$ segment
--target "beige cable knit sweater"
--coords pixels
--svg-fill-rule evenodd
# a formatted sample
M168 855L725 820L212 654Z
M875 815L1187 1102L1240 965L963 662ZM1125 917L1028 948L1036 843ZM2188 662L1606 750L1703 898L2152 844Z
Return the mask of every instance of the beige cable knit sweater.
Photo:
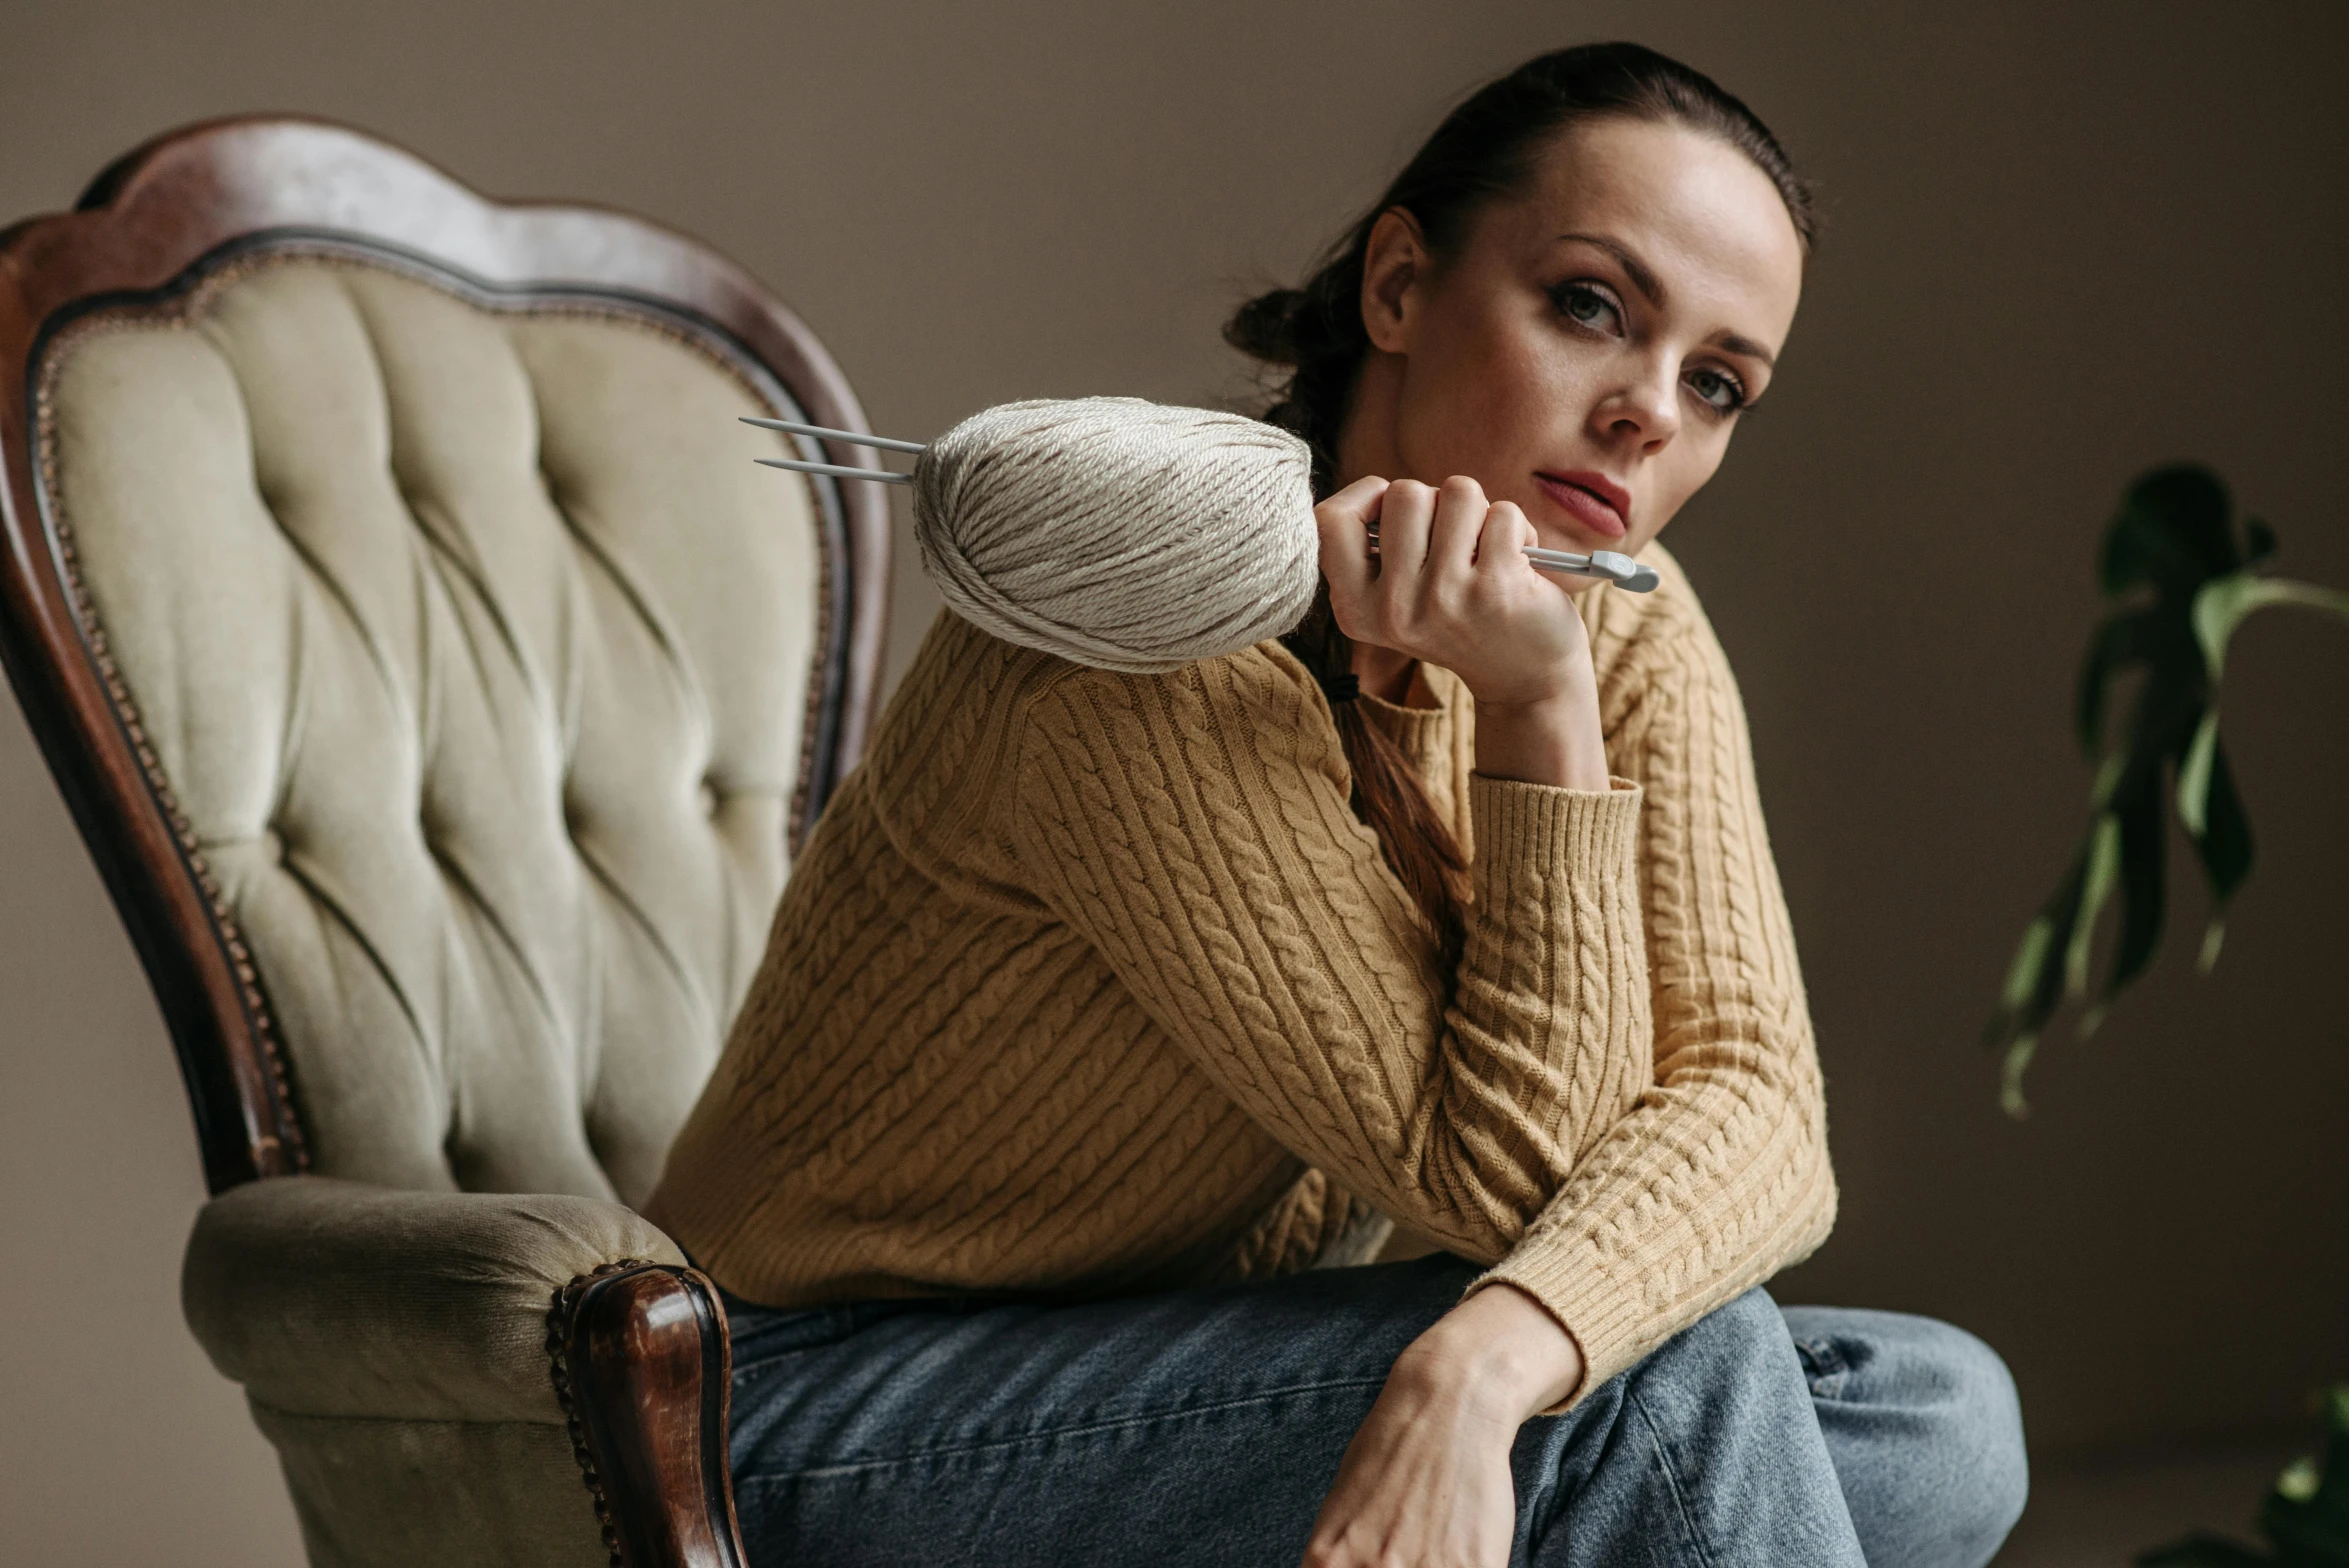
M1646 598L1599 586L1586 597L1616 789L1601 795L1473 775L1473 707L1455 678L1426 670L1411 709L1362 699L1403 748L1474 854L1467 939L1448 1008L1432 935L1351 810L1345 756L1316 683L1277 643L1154 677L1099 672L1005 643L942 615L882 719L870 757L833 800L789 882L760 974L647 1212L732 1292L775 1305L935 1293L1111 1293L1269 1274L1367 1254L1391 1217L1542 1300L1583 1348L1587 1389L1821 1242L1835 1213L1820 1076L1791 934L1759 807L1742 708L1725 659L1683 575L1656 549L1664 586Z

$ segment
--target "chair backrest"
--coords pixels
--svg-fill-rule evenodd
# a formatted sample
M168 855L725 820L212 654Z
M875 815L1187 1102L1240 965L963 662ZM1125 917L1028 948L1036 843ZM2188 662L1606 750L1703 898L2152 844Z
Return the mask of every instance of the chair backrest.
M404 1186L644 1197L705 1076L758 960L792 850L861 746L876 686L886 589L887 520L873 488L754 467L784 441L736 422L752 412L864 430L848 384L810 333L746 274L687 239L614 212L489 202L408 154L341 127L273 117L203 125L150 143L103 174L78 209L0 233L0 653L160 997L190 1089L211 1186L304 1170Z

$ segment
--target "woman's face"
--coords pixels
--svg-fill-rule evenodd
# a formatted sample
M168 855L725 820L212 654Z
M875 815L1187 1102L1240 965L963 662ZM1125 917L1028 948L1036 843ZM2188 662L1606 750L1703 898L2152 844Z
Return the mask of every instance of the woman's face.
M1457 473L1479 480L1491 500L1517 502L1551 548L1637 552L1719 466L1742 409L1764 393L1796 312L1803 270L1803 248L1775 185L1740 152L1716 138L1678 126L1613 117L1573 127L1549 149L1527 191L1484 208L1448 256L1433 258L1414 222L1397 211L1380 219L1368 252L1362 305L1372 342L1340 445L1342 479L1373 473L1437 484Z

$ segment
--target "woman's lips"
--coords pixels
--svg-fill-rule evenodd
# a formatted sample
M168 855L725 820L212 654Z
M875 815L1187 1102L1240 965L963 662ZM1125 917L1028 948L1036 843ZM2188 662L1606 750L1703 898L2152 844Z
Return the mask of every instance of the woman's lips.
M1535 477L1544 492L1585 527L1607 539L1621 539L1627 532L1631 501L1627 491L1603 475L1588 470L1563 473L1539 472Z

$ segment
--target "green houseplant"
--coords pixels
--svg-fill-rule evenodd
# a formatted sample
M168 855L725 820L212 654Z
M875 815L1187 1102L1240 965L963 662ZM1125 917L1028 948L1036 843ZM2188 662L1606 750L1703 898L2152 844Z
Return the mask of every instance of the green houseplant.
M2203 1532L2138 1556L2140 1568L2334 1568L2349 1563L2349 1384L2329 1388L2323 1397L2326 1432L2322 1457L2303 1457L2289 1465L2261 1506L2257 1524L2270 1545L2264 1551Z
M2209 891L2211 911L2198 962L2206 974L2220 956L2227 906L2254 866L2254 837L2219 735L2219 693L2229 641L2246 618L2264 608L2296 605L2349 620L2349 594L2264 573L2278 540L2257 518L2237 527L2227 489L2206 467L2180 464L2150 472L2130 486L2101 543L2097 574L2110 607L2093 632L2079 678L2075 710L2076 737L2094 771L2089 828L2062 879L2026 927L1986 1036L2002 1052L2001 1097L2010 1115L2025 1114L2024 1078L2048 1024L2068 1001L2081 1004L2076 1032L2090 1034L2158 952L2164 925L2170 812L2184 828ZM2324 1395L2327 1432L2323 1457L2295 1461L2265 1501L2257 1520L2268 1547L2258 1550L2203 1533L2139 1556L2144 1568L2349 1568L2349 1384ZM2118 899L2118 931L2099 981L2094 963L2100 921ZM2136 678L2126 717L2112 724L2115 692L2129 676Z
M2299 606L2349 619L2349 593L2263 574L2278 541L2266 524L2251 518L2238 534L2226 488L2199 465L2179 465L2150 472L2130 487L2102 542L2098 571L2110 609L2093 632L2077 686L2076 736L2094 771L2089 829L2066 874L2026 928L1986 1035L2003 1053L2002 1100L2010 1114L2024 1114L2023 1079L2049 1022L2068 999L2086 1003L2076 1025L2081 1036L2094 1032L2119 994L2147 968L2161 943L2166 899L2167 816L2172 808L2192 843L2212 901L2198 961L2206 973L2220 955L2227 904L2253 868L2253 834L2219 735L2219 691L2227 645L2246 617L2266 607ZM2117 895L2120 931L2101 982L2091 983L2098 921ZM2109 721L2115 687L2131 673L2139 677L2127 717L2116 729Z

